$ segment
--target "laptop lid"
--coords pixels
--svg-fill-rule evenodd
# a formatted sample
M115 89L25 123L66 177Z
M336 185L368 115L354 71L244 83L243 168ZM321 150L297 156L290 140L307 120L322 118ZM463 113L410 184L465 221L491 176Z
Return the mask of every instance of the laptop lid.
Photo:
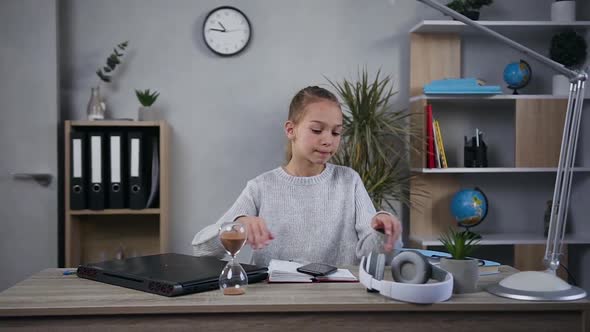
M227 262L213 257L201 257L172 253L135 257L122 260L114 260L83 265L78 268L77 273L79 277L149 292L167 296L174 296L210 290L218 288L218 278ZM265 280L267 276L267 268L246 264L241 264L248 276L248 282L253 283Z

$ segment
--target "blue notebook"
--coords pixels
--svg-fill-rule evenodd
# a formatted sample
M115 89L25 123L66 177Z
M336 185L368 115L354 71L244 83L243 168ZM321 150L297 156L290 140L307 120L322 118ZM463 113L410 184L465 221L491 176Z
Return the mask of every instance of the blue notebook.
M494 85L484 85L483 82L474 78L467 78L457 79L447 78L449 79L438 80L434 80L428 84L425 85L423 90L425 94L501 94L502 92L500 86Z

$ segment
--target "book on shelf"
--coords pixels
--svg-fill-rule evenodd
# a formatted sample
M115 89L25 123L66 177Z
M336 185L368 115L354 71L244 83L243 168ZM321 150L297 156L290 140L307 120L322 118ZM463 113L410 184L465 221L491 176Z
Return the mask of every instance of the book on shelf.
M434 119L433 122L434 135L439 149L441 168L448 168L448 166L445 152L444 145L441 132L440 127L438 120Z
M432 105L428 103L425 107L426 123L425 122L426 128L426 139L427 163L426 168L436 168L435 157L435 150L434 146L435 142L433 127L433 122Z
M479 272L480 276L499 273L499 266L502 265L498 262L483 259L473 258L479 260ZM449 253L431 250L413 249L401 249L404 250L410 250L417 251L427 257L430 263L436 266L440 264L440 258L451 257Z
M300 283L323 282L358 282L358 279L347 269L337 269L337 271L325 276L316 276L316 277L306 274L298 272L297 268L306 264L297 262L274 259L271 259L268 268L269 277L268 280L269 283Z

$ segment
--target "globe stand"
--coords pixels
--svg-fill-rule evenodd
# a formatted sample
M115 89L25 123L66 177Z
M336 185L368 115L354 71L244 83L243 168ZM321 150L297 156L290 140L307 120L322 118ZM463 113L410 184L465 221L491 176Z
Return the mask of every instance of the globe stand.
M512 96L513 95L519 95L518 91L516 90L520 88L521 87L516 87L508 86L506 87L513 90Z
M219 234L219 238L222 245L230 257L230 260L223 269L219 278L219 286L224 295L240 295L245 294L248 281L247 274L243 268L235 258L245 243L247 238L247 233L246 228L243 224L234 222L224 224L220 227Z

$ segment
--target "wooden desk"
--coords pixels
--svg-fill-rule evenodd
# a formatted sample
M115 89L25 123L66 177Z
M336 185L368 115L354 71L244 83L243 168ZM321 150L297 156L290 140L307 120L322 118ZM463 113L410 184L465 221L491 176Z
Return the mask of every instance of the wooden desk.
M74 275L62 276L62 269L48 269L0 293L0 331L54 330L59 331L168 331L239 331L304 331L308 330L329 331L485 331L495 332L518 331L589 331L590 300L557 303L545 302L524 302L497 297L485 292L457 295L447 302L431 305L416 305L397 302L374 293L367 293L360 283L276 284L259 283L248 286L246 295L234 297L222 295L220 290L172 298L164 297L78 278ZM482 287L496 281L515 270L503 265L501 274L482 277L479 283Z

